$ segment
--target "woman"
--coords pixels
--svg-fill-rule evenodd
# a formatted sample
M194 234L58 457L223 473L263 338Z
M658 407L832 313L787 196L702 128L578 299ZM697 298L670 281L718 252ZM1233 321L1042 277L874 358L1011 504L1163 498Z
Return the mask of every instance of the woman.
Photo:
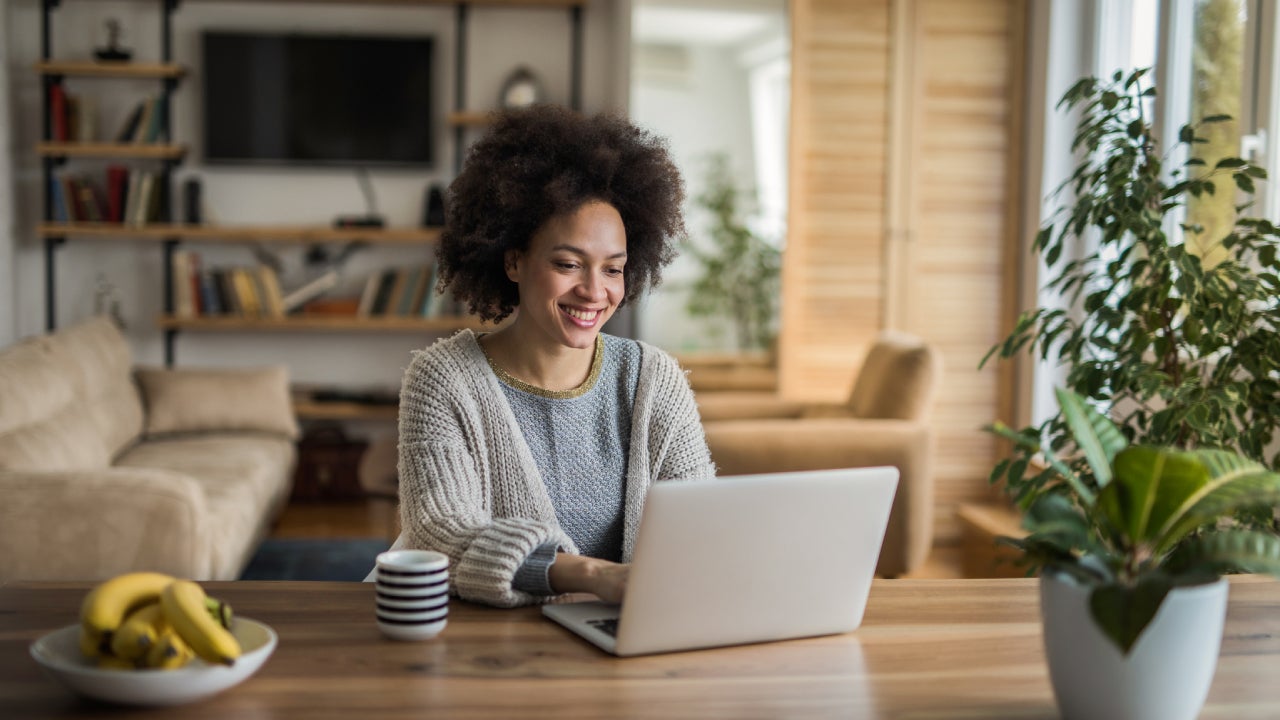
M589 592L614 603L621 600L647 487L654 481L700 479L714 474L691 389L674 359L651 345L601 334L601 328L617 309L660 281L660 270L674 258L674 242L683 234L682 183L662 141L615 116L586 117L551 105L504 113L468 153L466 165L449 190L446 226L436 255L441 282L478 317L497 322L514 313L514 320L489 335L464 331L415 354L405 375L400 402L399 468L402 535L396 545L442 551L451 558L452 587L461 598L499 606L527 605L564 592Z

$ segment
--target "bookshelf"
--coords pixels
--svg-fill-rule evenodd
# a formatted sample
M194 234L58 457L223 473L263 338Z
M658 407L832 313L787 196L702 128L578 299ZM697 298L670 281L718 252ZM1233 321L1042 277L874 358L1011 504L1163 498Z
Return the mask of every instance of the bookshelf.
M187 159L189 147L171 135L172 94L190 71L173 60L173 18L182 3L177 0L153 0L160 15L160 58L121 62L52 58L51 39L55 17L74 3L45 0L41 3L41 56L31 69L43 80L43 135L34 148L43 163L45 195L44 217L35 232L44 243L46 284L45 310L47 330L55 330L56 251L72 238L79 242L147 242L160 244L164 254L162 283L157 283L157 292L164 292L164 308L155 325L163 332L165 364L174 364L174 344L180 332L271 333L431 333L485 327L477 318L451 315L388 315L308 313L261 315L192 315L185 296L179 313L174 292L183 281L181 257L175 271L174 255L187 255L185 244L212 246L272 244L302 246L368 244L430 249L441 236L438 228L340 228L306 225L209 226L180 224L174 219L173 170ZM587 0L325 0L337 4L440 5L454 11L453 99L443 126L453 132L453 172L460 170L468 132L488 126L492 111L470 107L467 98L469 19L474 7L540 8L566 11L571 24L569 105L580 109L583 67L583 10ZM163 90L149 102L132 138L124 127L113 136L105 126L93 134L68 132L79 124L62 107L65 79L119 78L156 81ZM155 200L144 205L146 212L118 212L118 205L109 205L111 212L82 213L76 202L96 203L80 199L83 185L96 185L94 179L75 183L70 194L58 187L71 174L61 169L82 159L115 161L134 174L137 165L160 164L154 179ZM99 219L124 217L126 222L103 222ZM286 4L295 0L270 0Z

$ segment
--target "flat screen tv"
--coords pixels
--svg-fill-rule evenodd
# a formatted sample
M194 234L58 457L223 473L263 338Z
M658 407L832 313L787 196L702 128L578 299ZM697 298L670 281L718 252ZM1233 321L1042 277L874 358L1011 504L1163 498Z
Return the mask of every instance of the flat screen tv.
M433 159L432 106L432 39L428 37L277 34L207 31L202 34L204 157L210 163L245 164L408 165L429 166Z

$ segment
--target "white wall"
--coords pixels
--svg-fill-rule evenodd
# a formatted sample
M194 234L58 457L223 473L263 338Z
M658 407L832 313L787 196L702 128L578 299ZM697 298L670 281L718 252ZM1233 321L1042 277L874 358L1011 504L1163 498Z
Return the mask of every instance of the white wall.
M415 226L420 220L423 194L431 182L448 183L452 168L451 132L443 121L453 102L454 8L261 2L183 2L174 18L174 56L190 70L173 98L174 139L190 144L191 154L175 175L175 201L185 177L200 177L210 220L227 224L328 224L336 214L364 212L364 202L352 169L205 167L200 146L199 32L206 28L276 31L429 34L435 36L439 144L435 170L371 170L379 207L391 226ZM0 179L0 193L11 180L17 197L16 240L10 244L0 221L0 303L9 297L6 250L12 246L17 305L10 313L0 304L0 345L5 344L5 315L13 315L14 335L36 334L44 329L42 245L32 232L41 209L40 164L31 149L40 136L40 79L29 70L39 56L40 1L9 0L8 24L2 35L15 121L11 170ZM185 332L177 340L177 364L226 366L286 362L296 382L396 387L410 352L433 338L394 334L273 334L261 333L209 334ZM164 306L160 284L163 254L158 243L71 240L60 250L57 264L58 324L68 324L93 313L95 280L99 272L116 286L137 358L141 363L163 363L162 333L154 325ZM570 22L567 10L475 8L470 12L468 103L476 108L492 107L506 74L517 64L529 64L542 79L553 101L568 102ZM86 58L103 40L103 21L110 16L122 20L125 44L139 60L160 58L158 3L104 0L63 3L55 16L54 55L61 58ZM614 4L595 0L585 9L583 101L587 111L626 106L625 88L617 88L618 38ZM136 101L160 88L157 81L69 79L68 88L98 98L101 133L113 134ZM391 264L423 261L424 251L405 248L380 248L358 252L346 266L344 290L356 294L366 272ZM247 264L253 261L248 249L191 245L207 264ZM276 245L286 260L285 289L305 279L300 249ZM81 160L73 167L97 174L105 164ZM0 218L9 217L0 203Z
M634 48L632 66L631 116L638 124L668 138L673 155L686 183L686 220L692 243L704 244L708 216L694 200L703 188L708 156L719 151L729 156L731 174L740 188L753 188L755 167L748 76L735 48L698 45L638 45ZM687 288L701 271L697 262L684 252L664 273L664 284L640 304L637 321L639 338L676 352L733 349L735 340L730 323L724 319L689 318L684 310L688 295Z

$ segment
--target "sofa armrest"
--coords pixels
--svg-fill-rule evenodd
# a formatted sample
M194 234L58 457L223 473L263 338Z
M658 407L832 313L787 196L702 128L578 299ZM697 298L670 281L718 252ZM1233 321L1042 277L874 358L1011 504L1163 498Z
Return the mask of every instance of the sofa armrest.
M720 476L888 465L899 468L900 478L877 570L883 576L898 576L920 566L931 548L933 533L933 433L928 425L917 421L839 418L796 420L750 420L709 422L704 425L707 441Z
M175 369L141 368L136 373L146 409L145 434L149 437L189 433L251 431L277 434L295 440L300 434L289 388L288 370L283 365L257 368L179 368Z
M152 570L198 580L208 579L210 571L208 514L203 493L195 479L170 471L141 468L108 468L76 471L0 471L0 549L0 581L35 580L95 581L134 570Z
M775 393L747 391L738 392L724 391L712 391L708 392L696 392L695 397L702 422L737 420L780 418L798 418L808 408L806 403L784 400Z

